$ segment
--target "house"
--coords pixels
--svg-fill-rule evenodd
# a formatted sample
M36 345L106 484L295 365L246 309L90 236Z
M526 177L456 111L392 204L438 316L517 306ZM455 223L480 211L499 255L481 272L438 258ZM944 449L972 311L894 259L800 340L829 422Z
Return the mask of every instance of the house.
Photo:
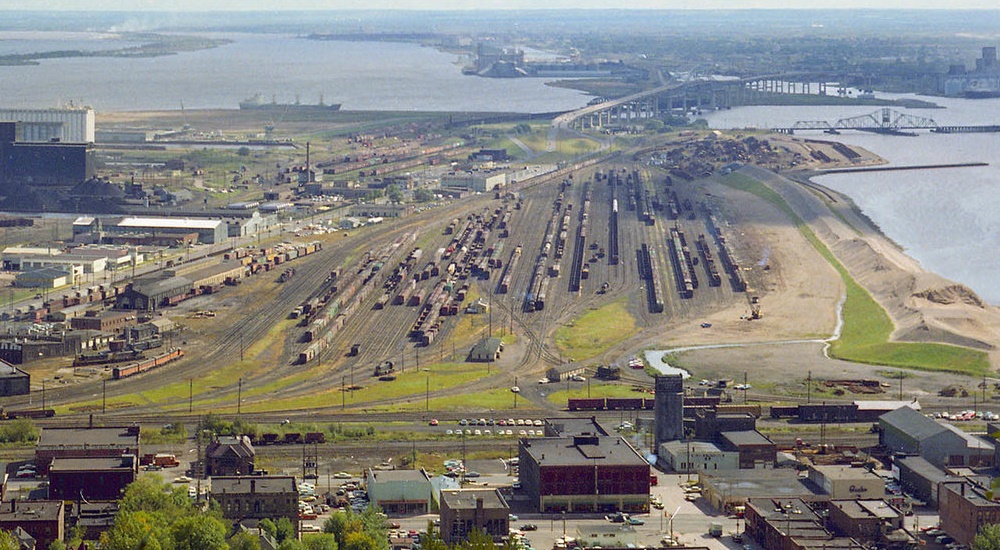
M248 436L220 436L210 443L206 450L206 468L205 473L207 477L251 475L254 471L255 451Z
M498 361L503 350L503 343L500 338L492 337L480 339L470 351L467 362L493 362Z

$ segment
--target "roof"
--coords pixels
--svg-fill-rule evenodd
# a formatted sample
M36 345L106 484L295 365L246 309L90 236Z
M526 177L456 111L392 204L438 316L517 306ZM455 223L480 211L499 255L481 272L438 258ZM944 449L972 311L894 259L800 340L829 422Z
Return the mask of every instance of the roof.
M733 431L723 432L720 434L721 438L736 446L751 445L773 445L773 442L756 430L745 430L741 431Z
M609 434L608 430L594 417L586 418L578 418L548 418L544 419L545 424L561 436L566 436L590 434L605 435Z
M668 451L675 455L686 455L689 448L691 453L711 453L716 454L725 452L714 443L703 441L691 441L676 440L664 442L660 445L660 449Z
M948 474L924 458L919 456L909 456L907 457L895 458L893 462L898 462L901 466L910 470L921 477L925 478L935 483L952 478Z
M800 498L752 498L747 500L747 505L755 508L760 516L766 521L783 521L790 519L797 521L819 521L820 517Z
M854 402L859 410L884 410L889 411L898 409L902 407L909 407L917 411L921 410L921 405L915 400L911 401L881 400L859 400Z
M259 494L268 493L272 494L293 493L298 493L295 477L290 476L225 476L211 478L211 496L217 496L227 494Z
M129 217L128 217L123 219L118 223L118 227L131 228L183 229L200 230L213 230L224 224L223 220L217 219L199 219L177 218Z
M831 500L831 505L837 507L846 515L851 519L860 520L871 518L883 520L888 520L898 518L902 515L901 512L893 507L888 503L880 499L859 500L847 499Z
M368 474L369 482L373 480L377 483L400 482L425 482L429 483L429 478L424 470L374 470L370 469Z
M59 519L63 509L63 502L50 500L36 500L26 501L14 499L8 502L4 502L0 503L0 521L6 522L13 521L25 522L34 521L50 521Z
M255 451L248 437L244 436L223 436L210 443L206 451L207 456L211 458L218 458L230 454L240 458L251 458L255 456Z
M443 506L446 502L449 508L454 509L473 509L477 508L477 500L482 498L484 509L509 509L509 505L500 493L498 489L460 489L458 490L445 490L441 491L441 502Z
M120 447L124 446L137 447L139 443L139 426L120 426L114 427L78 428L64 427L42 427L35 450L52 449L59 449L65 447Z
M88 226L94 223L96 219L95 217L86 216L82 216L74 219L73 225L77 225Z
M621 436L577 436L575 437L555 437L521 441L521 445L539 466L549 467L583 465L592 465L594 460L600 460L602 465L614 465L649 466L648 462Z
M946 429L943 424L927 417L908 406L905 406L886 413L879 417L880 423L890 426L916 440L924 440L932 436L942 433Z
M153 277L141 278L132 283L131 287L133 291L146 296L155 296L172 292L181 289L190 289L193 284L190 278L180 276L168 277L161 275L157 275Z
M811 498L820 494L818 490L807 485L794 469L779 469L749 470L714 470L710 472L701 472L699 476L704 486L712 487L715 492L728 498L737 499L756 497L801 497Z
M992 453L994 449L994 445L972 434L968 433L949 423L950 424L943 424L945 429L956 434L965 441L967 449L978 449L988 453Z
M57 472L102 471L125 470L135 470L135 459L133 455L128 461L125 457L65 458L57 457L53 459L52 464L49 469L50 472Z
M27 377L30 375L25 371L21 370L6 361L0 360L0 378L16 378Z
M846 465L811 465L809 468L829 479L834 480L838 479L843 480L849 480L863 478L876 478L880 477L865 468L856 468Z

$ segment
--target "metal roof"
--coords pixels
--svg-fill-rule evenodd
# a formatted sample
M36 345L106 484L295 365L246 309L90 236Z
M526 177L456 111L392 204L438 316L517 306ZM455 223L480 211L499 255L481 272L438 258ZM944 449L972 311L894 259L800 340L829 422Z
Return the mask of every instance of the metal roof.
M509 509L509 505L502 496L498 489L460 489L458 490L445 490L441 491L441 498L442 504L447 502L447 506L452 509L475 509L477 506L477 500L482 498L484 509Z
M178 229L204 229L213 230L225 223L223 220L213 219L162 218L140 217L130 217L122 219L117 225L120 227L139 228Z
M916 411L912 407L906 406L889 412L879 417L879 420L889 426L894 428L902 433L906 434L914 440L921 441L941 433L946 430L944 425L931 419Z

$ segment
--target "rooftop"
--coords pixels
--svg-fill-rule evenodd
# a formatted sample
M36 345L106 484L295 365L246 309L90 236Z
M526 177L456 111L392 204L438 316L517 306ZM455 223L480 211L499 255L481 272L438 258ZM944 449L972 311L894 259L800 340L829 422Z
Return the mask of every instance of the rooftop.
M124 457L115 458L111 457L79 458L54 458L49 470L54 472L102 471L125 470L134 470L136 461L134 456L128 458Z
M175 228L196 230L203 229L213 230L225 223L221 220L215 219L162 218L144 217L128 217L123 219L117 224L119 227L136 228Z
M461 489L457 490L445 490L441 491L441 496L442 506L446 503L449 508L454 509L476 509L478 500L482 498L484 509L509 509L509 505L500 493L498 489Z
M234 494L258 494L269 493L273 494L290 493L298 493L295 477L290 476L230 476L225 477L211 477L211 495Z
M368 478L377 482L429 482L429 478L424 470L371 470L370 468Z
M58 449L64 447L139 447L139 426L120 426L114 427L78 428L64 427L43 427L40 433L36 449L40 450L49 449Z
M723 432L719 435L725 440L736 446L749 445L774 445L769 439L756 430L746 430L742 431L735 431Z
M536 462L545 467L583 465L592 464L594 460L601 460L604 465L648 466L648 462L620 436L596 436L555 437L521 441L521 445Z
M710 487L719 494L728 496L734 499L759 497L804 498L812 499L820 494L804 483L805 478L800 477L796 471L789 469L773 469L769 470L739 470L703 472L699 476L704 486Z
M880 423L890 426L905 434L916 440L922 440L938 434L942 432L946 429L944 425L929 418L918 412L908 405L894 410L884 414L879 417Z
M51 521L60 519L63 508L63 501L38 500L24 501L14 499L8 502L4 502L0 503L0 521L8 522L13 521L27 522L30 521Z
M835 506L845 513L850 518L859 520L871 518L875 518L883 520L889 520L897 518L901 516L900 512L882 499L877 500L873 499L867 500L855 500L844 499L830 501L831 506Z
M557 433L562 436L582 435L586 434L609 435L607 429L598 422L595 416L587 418L547 418L543 421Z
M725 452L719 446L712 442L700 441L693 441L676 440L664 442L660 445L660 449L668 451L676 455L678 454L683 455L687 454L689 449L691 453L720 453Z
M879 477L867 469L861 468L856 468L846 465L811 465L810 469L815 471L829 479L834 479L849 480L863 478L877 478Z

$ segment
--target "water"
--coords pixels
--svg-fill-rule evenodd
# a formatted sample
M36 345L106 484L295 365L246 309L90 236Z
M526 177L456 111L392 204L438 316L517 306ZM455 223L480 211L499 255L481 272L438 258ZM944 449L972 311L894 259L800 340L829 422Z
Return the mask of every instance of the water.
M1000 241L1000 201L995 200L1000 192L1000 164L987 167L833 175L818 177L817 182L850 196L887 236L899 244L926 269L969 286L990 304L1000 304L1000 279L994 275L1000 270L1000 256L994 253ZM799 137L838 141L863 147L898 165L974 162L993 162L1000 147L1000 134L970 134L942 135L922 133L917 137L900 137L853 133L835 136L819 133L802 133ZM873 112L873 107L840 106L836 107L745 107L705 114L712 127L723 128L789 126L799 120L826 120L832 123L838 119ZM934 119L939 124L1000 124L1000 99L976 100L933 98L921 98L936 102L947 109L897 110ZM879 93L880 97L899 97Z
M536 113L569 110L585 105L589 98L581 92L547 86L543 79L488 79L462 75L457 55L413 44L396 43L320 41L273 34L218 34L210 36L229 38L235 42L218 48L153 58L81 58L45 60L35 66L0 66L0 104L8 108L46 108L71 102L93 106L97 112L191 108L238 108L238 103L256 93L285 102L317 103L321 95L326 103L341 103L344 110L392 110L519 112ZM106 35L32 33L17 40L6 40L0 34L0 53L70 49L101 50L122 47L126 41Z

